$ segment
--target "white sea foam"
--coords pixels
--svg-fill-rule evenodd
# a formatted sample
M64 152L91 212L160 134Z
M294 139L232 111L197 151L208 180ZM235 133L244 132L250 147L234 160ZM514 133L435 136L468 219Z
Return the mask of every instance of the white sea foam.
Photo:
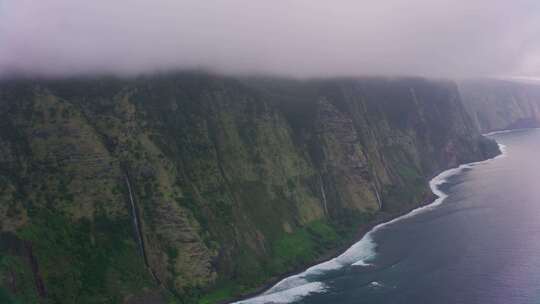
M352 264L352 266L363 266L361 267L373 266L373 264L371 263L366 262L363 260L359 260L361 261L358 261Z
M311 282L303 285L285 290L279 292L271 293L264 293L263 295L250 299L243 301L237 302L237 304L264 304L268 303L283 304L289 303L297 301L306 296L311 294L324 292L327 290L327 286L321 282Z
M495 156L495 160L497 158L505 157L507 154L507 149L506 145L505 145L498 143L499 149L501 152L501 154L496 157Z
M440 186L446 183L450 177L460 173L464 170L489 161L493 159L466 164L447 170L434 177L429 183L430 189L438 197L433 203L417 208L402 216L381 224L377 225L364 235L361 240L354 244L342 254L335 258L309 268L303 272L283 279L267 291L261 295L256 297L235 303L236 304L290 303L297 301L306 296L313 293L321 293L326 291L327 287L324 283L317 281L317 277L330 271L340 269L345 266L350 266L365 267L372 266L371 261L376 257L376 244L373 238L374 233L383 228L402 220L433 209L440 205L449 196L440 189ZM494 159L506 156L506 146L499 144L501 154ZM372 282L373 287L380 287L378 282Z
M500 131L495 131L483 134L483 136L490 136L509 133L516 131L517 130L502 130Z
M491 136L503 134L511 133L515 132L531 130L540 129L540 128L522 128L518 129L513 129L496 131L483 134L483 136Z

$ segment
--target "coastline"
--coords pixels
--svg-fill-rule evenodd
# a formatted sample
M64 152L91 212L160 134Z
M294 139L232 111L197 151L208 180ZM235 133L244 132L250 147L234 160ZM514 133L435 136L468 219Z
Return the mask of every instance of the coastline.
M275 278L254 291L223 303L238 304L256 304L269 302L274 303L287 303L296 301L312 293L325 292L324 284L316 282L309 282L303 279L306 276L347 266L369 266L369 261L376 253L371 234L388 225L394 224L399 221L433 209L441 205L448 195L438 188L445 183L449 177L456 175L469 168L506 156L506 146L497 142L500 153L490 158L484 160L462 164L456 167L445 170L434 176L428 183L429 188L424 195L423 203L411 208L395 213L380 213L374 221L359 228L357 235L347 244L325 254L318 259L298 269L293 270ZM359 247L361 251L365 245L372 245L373 254L355 256L356 261L341 264L337 259L347 259L349 254ZM504 130L483 134L483 136L489 136L523 130L518 129L514 130ZM291 280L303 280L304 284L296 286L287 284ZM285 291L294 291L288 295ZM285 293L281 298L279 293ZM286 297L290 299L278 300ZM340 265L331 265L336 263Z
M423 202L427 202L416 206L412 209L405 209L396 213L379 213L374 220L359 227L354 237L344 245L338 247L322 255L318 258L311 262L287 272L272 279L263 285L250 292L230 300L224 301L218 303L225 304L249 304L244 301L261 296L285 279L299 274L313 267L329 261L341 255L355 244L361 241L363 237L377 226L385 223L405 215L409 213L413 210L427 205L434 201L437 197L430 191L425 192Z
M526 131L531 130L540 129L540 127L538 128L526 128L510 129L494 131L483 134L482 135L486 137L492 136L495 135L510 133L515 132Z

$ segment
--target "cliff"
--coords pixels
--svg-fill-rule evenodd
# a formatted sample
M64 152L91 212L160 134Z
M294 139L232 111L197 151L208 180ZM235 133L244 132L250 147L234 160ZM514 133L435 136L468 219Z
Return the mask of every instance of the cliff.
M540 127L540 84L532 82L488 79L462 81L459 86L465 105L477 128L484 132L498 131L503 130L525 128Z
M192 303L213 303L246 293L280 275L303 266L352 241L356 232L379 216L399 214L420 205L429 195L427 181L436 173L459 164L484 159L499 152L494 143L482 137L463 106L455 83L412 78L396 79L339 79L302 81L266 78L238 79L194 73L179 73L125 80L113 78L3 82L0 87L0 301L18 303Z

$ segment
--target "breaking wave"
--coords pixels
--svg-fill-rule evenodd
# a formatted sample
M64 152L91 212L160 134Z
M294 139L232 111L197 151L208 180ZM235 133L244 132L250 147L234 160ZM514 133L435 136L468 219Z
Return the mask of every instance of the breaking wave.
M278 292L270 293L265 293L261 296L243 301L237 302L237 304L264 304L269 303L282 304L289 303L297 301L306 296L310 294L316 293L320 293L325 292L327 287L324 283L320 282L312 282Z
M323 283L319 281L321 275L334 270L338 270L346 266L367 267L372 266L371 262L376 257L376 244L373 238L373 234L384 227L433 209L441 205L448 195L439 188L444 184L447 183L449 178L460 173L464 170L489 161L495 159L506 156L506 146L498 143L501 154L494 158L486 160L462 165L452 169L447 170L434 177L429 183L430 190L438 197L433 203L415 209L404 215L384 223L377 225L364 235L361 240L354 244L342 254L335 258L309 268L303 272L283 279L271 288L259 296L234 303L237 304L255 304L276 303L283 304L298 301L304 297L314 293L323 293L329 288Z

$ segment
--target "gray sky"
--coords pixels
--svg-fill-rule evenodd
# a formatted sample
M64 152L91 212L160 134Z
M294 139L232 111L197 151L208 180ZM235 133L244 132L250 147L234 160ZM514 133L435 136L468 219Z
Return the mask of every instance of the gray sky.
M416 75L442 77L477 76L540 76L540 1L534 0L249 0L0 0L0 73L19 71L35 74L66 75L85 73L136 73L173 68L206 68L229 73L270 73L296 76L377 75Z

